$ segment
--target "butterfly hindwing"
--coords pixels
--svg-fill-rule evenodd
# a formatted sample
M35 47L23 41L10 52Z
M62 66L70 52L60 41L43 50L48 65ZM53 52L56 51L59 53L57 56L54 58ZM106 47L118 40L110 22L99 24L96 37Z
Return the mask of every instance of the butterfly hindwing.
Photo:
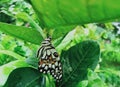
M48 74L52 75L57 82L61 81L62 75L62 66L60 60L60 58L57 52L53 46L52 46L49 38L45 39L42 43L42 45L38 51L37 56L39 59L39 67L38 68L41 73Z

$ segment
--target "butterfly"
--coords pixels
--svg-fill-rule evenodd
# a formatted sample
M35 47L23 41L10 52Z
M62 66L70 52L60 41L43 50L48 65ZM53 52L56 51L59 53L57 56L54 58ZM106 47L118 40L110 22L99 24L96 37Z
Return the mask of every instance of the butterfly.
M60 82L62 79L62 66L60 60L59 54L57 52L55 48L51 43L51 38L46 38L43 42L42 40L41 46L38 51L37 54L37 58L39 59L38 66L39 64L38 68L41 73L53 75L51 76L58 82Z

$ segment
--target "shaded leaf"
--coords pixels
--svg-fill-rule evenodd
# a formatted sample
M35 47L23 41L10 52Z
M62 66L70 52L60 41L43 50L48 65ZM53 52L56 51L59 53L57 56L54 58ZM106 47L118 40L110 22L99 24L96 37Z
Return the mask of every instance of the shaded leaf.
M87 69L89 68L93 70L94 70L97 64L98 64L100 53L100 49L98 43L94 41L86 41L82 42L72 47L67 51L63 51L61 55L61 57L63 61L63 80L60 86L61 87L76 87L79 82L80 81L84 80L87 76Z
M0 12L0 22L2 22L11 23L13 20L10 16L2 12Z
M56 87L54 85L54 81L51 80L50 82L50 78L49 80L50 76L46 77L48 76L44 75L37 70L29 67L23 67L25 68L20 68L16 69L10 74L8 79L5 85L3 86L6 87Z
M42 74L40 74L38 70L31 68L17 68L19 69L15 69L14 72L13 70L9 77L5 85L3 86L6 87L44 87L45 83L45 82L42 81L43 77L42 79Z

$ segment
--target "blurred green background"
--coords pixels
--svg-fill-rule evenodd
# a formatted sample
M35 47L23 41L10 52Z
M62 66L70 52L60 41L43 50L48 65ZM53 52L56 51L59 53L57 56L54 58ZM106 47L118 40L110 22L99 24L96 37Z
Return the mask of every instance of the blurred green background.
M58 87L120 87L120 24L119 20L120 14L120 9L119 0L114 1L110 0L98 0L100 1L94 0L64 0L66 1L60 0L57 1L53 0L11 0L1 0L0 3L0 87L55 87L54 81L51 76L41 74L37 71L38 61L36 57L36 53L39 47L41 42L47 34L51 35L53 40L52 42L61 56L61 60L63 64L63 74L64 74L62 83L60 83Z

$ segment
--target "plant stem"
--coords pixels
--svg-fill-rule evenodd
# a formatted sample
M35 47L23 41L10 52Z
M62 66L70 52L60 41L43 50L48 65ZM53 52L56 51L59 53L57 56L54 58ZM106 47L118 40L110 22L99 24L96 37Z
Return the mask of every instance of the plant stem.
M30 24L31 24L36 28L39 33L40 31L40 33L44 40L46 37L46 36L42 29L29 15L26 16L28 17Z

